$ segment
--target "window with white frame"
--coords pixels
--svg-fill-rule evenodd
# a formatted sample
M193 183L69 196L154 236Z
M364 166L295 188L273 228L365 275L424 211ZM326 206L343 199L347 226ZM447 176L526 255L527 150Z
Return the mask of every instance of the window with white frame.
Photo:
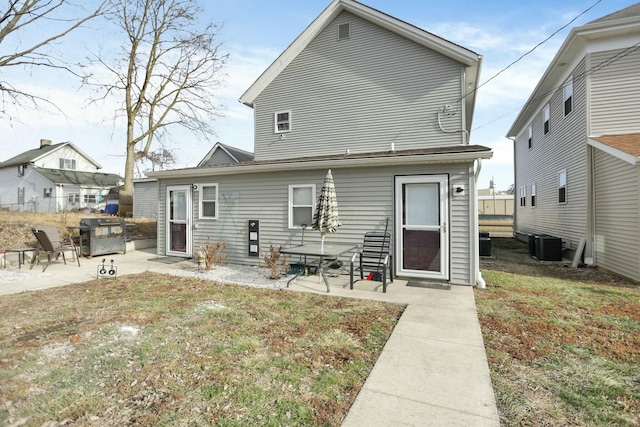
M563 88L564 110L564 115L567 116L572 110L573 85L572 77L570 77L565 84Z
M199 193L199 218L204 219L218 219L218 184L201 184Z
M48 188L44 188L43 191L43 198L51 198L52 192L52 188L50 187Z
M526 186L521 186L520 189L520 206L522 207L526 206Z
M315 184L311 184L307 185L289 185L289 228L295 228L300 227L304 224L310 226L313 218L313 214L315 197Z
M558 185L558 202L561 203L566 203L567 201L567 174L566 170L562 170L564 171L559 172Z
M545 134L549 133L550 127L550 111L549 104L546 104L543 110L544 134Z
M338 38L339 40L346 39L350 38L350 23L343 23L338 25Z
M96 203L96 195L90 194L86 194L83 196L84 202L85 203Z
M531 149L532 147L532 127L531 123L528 127L528 148Z
M73 159L60 158L59 161L60 169L73 170L77 169L76 168L76 161L77 160Z
M291 110L287 111L274 112L274 129L276 133L282 133L291 131Z
M25 165L23 164L19 165L18 166L18 176L20 177L24 176L25 170Z
M80 194L76 193L72 193L68 194L68 202L72 204L79 203L80 199Z
M531 187L531 207L535 207L536 205L536 193L537 187L536 189L536 184L532 184Z

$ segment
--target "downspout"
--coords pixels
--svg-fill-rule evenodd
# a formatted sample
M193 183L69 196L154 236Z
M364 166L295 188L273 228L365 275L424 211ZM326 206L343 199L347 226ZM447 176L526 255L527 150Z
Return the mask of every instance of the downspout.
M471 242L473 249L473 268L476 272L476 286L480 289L486 288L486 283L482 276L480 269L479 254L479 231L478 208L478 180L482 165L482 159L478 158L476 161L476 166L474 174L474 184L475 190L473 196L473 200L472 209L475 211L472 215L472 229Z
M513 154L514 176L514 191L513 204L514 202L513 211L513 237L516 238L517 222L517 216L516 195L517 187L516 183L517 177L517 169L515 143L515 137L506 137L513 142Z

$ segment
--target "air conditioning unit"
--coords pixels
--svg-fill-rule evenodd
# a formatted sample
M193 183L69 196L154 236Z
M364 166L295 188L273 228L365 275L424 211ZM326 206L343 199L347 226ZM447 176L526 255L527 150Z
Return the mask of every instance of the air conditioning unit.
M536 241L536 256L539 260L548 261L562 261L562 239L557 237L549 236L537 236Z

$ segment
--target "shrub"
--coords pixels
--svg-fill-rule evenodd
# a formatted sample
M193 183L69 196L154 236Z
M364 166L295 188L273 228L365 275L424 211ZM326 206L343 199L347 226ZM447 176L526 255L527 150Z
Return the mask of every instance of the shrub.
M287 272L289 267L288 260L286 256L281 256L281 246L276 246L270 243L270 248L269 253L263 252L260 248L260 253L267 265L270 270L270 274L269 278L273 280L279 279L282 275Z
M225 262L227 255L223 252L227 247L226 241L222 241L218 240L215 244L212 244L208 235L206 244L201 245L200 250L204 256L205 270L209 271L217 264L221 264Z

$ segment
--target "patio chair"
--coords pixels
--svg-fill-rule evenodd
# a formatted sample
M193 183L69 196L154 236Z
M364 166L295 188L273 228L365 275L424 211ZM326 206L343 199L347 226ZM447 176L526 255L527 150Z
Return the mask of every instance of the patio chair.
M367 232L364 237L363 245L352 257L350 265L350 289L353 289L354 283L354 271L360 271L360 281L365 279L365 272L368 272L367 279L383 282L383 292L386 293L387 281L387 269L390 277L390 282L393 282L392 256L390 248L391 246L391 237L389 233L377 232Z
M43 273L51 263L55 254L56 261L61 253L65 266L66 264L65 252L72 252L80 268L80 263L78 251L72 239L68 239L64 242L60 237L57 228L54 226L38 226L40 227L33 228L32 231L38 242L38 247L35 255L32 260L31 269L37 257L39 262L40 251L47 253L47 263L43 268Z

